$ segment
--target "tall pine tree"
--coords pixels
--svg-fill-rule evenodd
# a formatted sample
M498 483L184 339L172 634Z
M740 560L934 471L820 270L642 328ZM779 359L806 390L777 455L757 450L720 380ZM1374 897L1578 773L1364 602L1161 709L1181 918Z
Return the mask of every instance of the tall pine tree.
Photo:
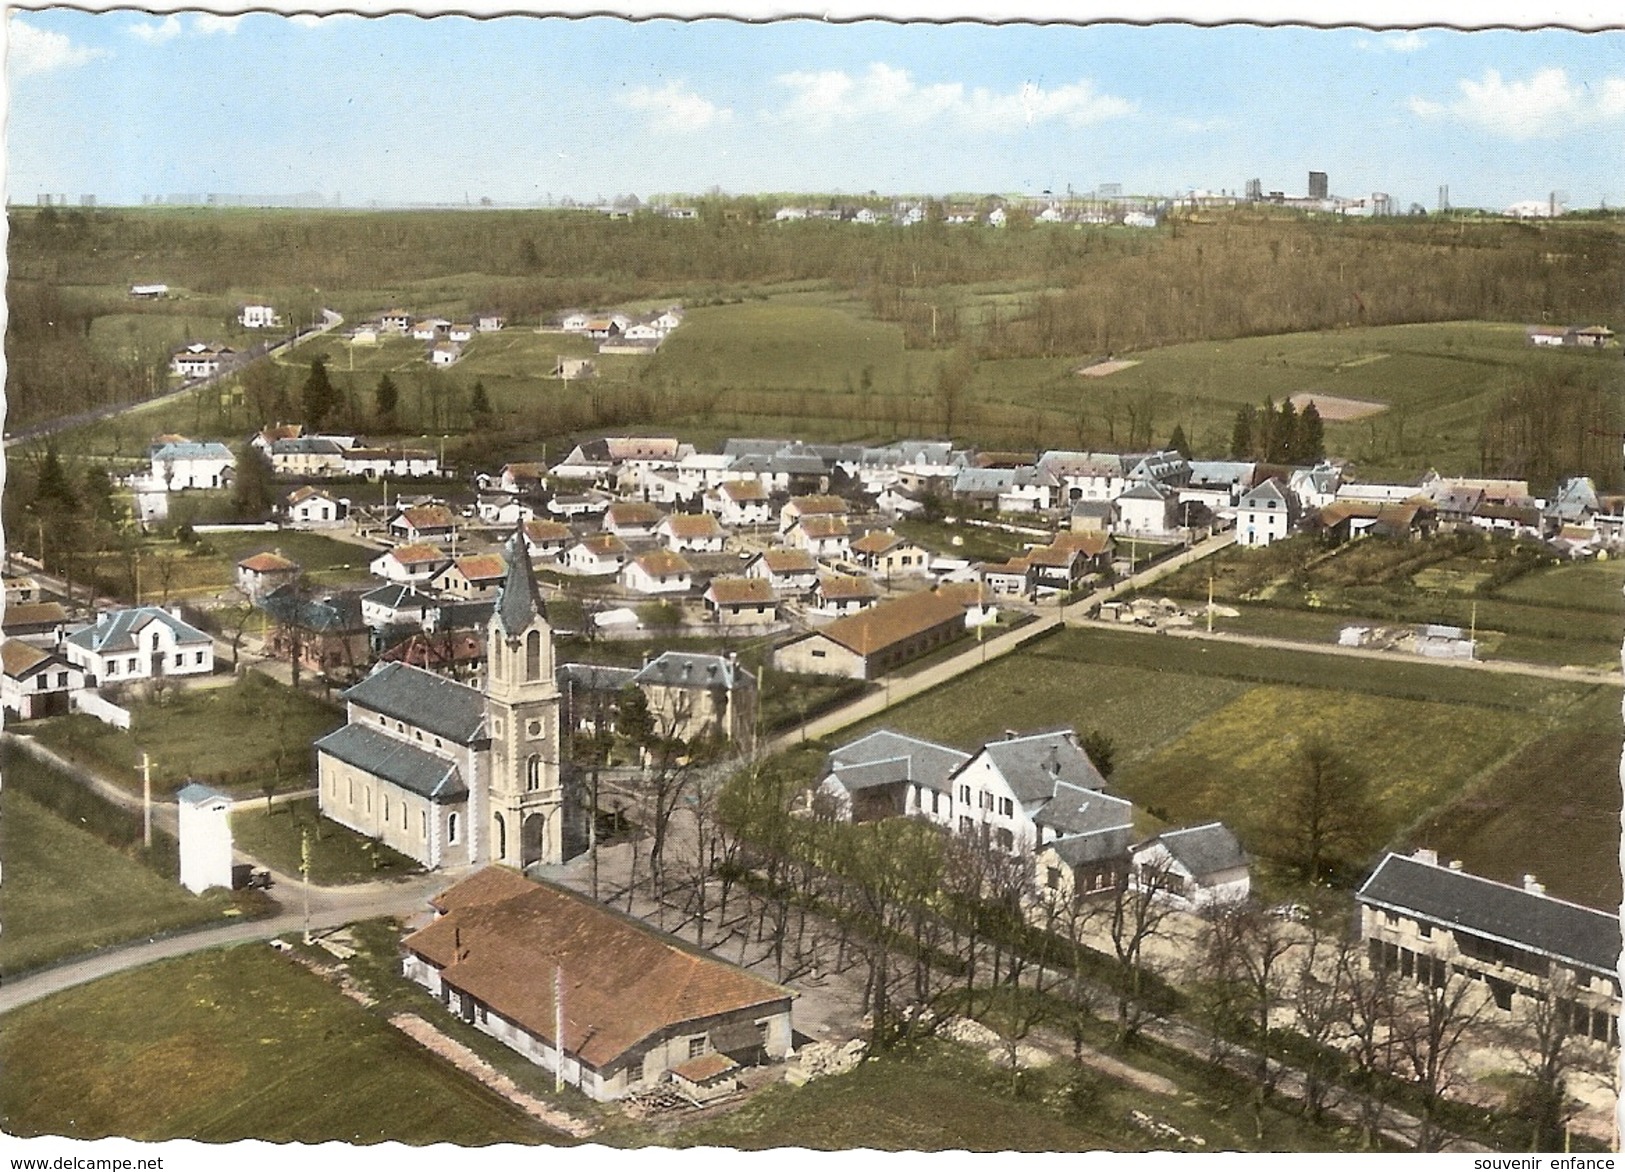
M329 417L342 403L342 397L329 379L323 357L313 359L310 372L302 389L301 407L306 427L312 432L318 432Z
M1243 404L1237 410L1231 438L1230 455L1233 460L1249 460L1253 457L1254 443L1255 408L1250 404Z
M1298 420L1298 459L1304 463L1315 463L1325 458L1324 425L1316 404L1311 400L1305 407Z
M398 405L399 397L398 390L387 372L380 377L374 393L375 413L381 421L393 421Z

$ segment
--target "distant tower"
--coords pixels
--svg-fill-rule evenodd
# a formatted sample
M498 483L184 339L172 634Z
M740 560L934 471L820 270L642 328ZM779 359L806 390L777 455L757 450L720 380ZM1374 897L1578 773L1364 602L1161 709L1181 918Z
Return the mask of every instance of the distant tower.
M1318 171L1310 171L1308 175L1308 195L1309 199L1323 200L1327 199L1329 194L1328 176L1326 172Z
M1447 212L1451 210L1449 195L1449 189L1447 184L1440 184L1438 191L1438 203L1437 210L1442 213Z
M1247 180L1245 188L1245 200L1254 203L1262 201L1263 196L1262 186L1260 179L1255 178Z
M215 885L230 890L232 886L232 838L229 815L233 802L229 796L201 784L191 783L177 792L181 884L196 895Z
M556 683L552 634L531 565L528 547L522 531L517 531L506 547L507 570L487 631L486 698L491 747L486 858L515 867L561 863L578 837L572 825L583 814L566 800L561 745L560 693ZM470 810L471 819L482 815Z

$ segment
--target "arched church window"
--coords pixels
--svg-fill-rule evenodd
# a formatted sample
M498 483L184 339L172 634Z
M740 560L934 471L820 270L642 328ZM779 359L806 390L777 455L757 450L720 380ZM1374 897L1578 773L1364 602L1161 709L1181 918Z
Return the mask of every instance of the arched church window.
M527 762L526 789L533 791L540 788L542 776L542 761L540 756L534 754L529 757Z
M455 844L458 842L459 822L459 817L457 813L453 812L448 815L447 827L448 833L448 840L450 844Z
M542 651L542 639L541 632L533 630L527 635L526 644L526 680L538 680L541 675Z
M497 853L498 859L506 858L506 831L505 822L501 814L497 812L494 816L495 821Z

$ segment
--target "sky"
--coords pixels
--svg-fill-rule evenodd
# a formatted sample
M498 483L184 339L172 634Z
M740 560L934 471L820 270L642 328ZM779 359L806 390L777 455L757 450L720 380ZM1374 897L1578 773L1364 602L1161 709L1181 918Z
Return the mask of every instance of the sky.
M1423 29L1406 31L1238 26L1019 25L625 20L611 18L325 17L46 9L13 14L8 24L7 197L30 204L38 193L95 194L101 203L139 203L143 195L215 192L258 195L319 191L346 204L493 201L500 203L700 192L1060 193L1119 182L1130 193L1240 190L1255 177L1269 190L1306 194L1308 170L1327 171L1333 194L1362 198L1378 190L1432 208L1444 183L1454 206L1498 207L1565 192L1572 207L1625 204L1625 31Z

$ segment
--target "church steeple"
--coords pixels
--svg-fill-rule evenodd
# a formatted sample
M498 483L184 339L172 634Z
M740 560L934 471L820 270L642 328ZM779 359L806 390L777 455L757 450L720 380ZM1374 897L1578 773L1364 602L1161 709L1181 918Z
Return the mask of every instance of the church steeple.
M533 571L522 524L516 528L506 547L507 571L495 605L495 617L502 634L511 640L518 640L537 618L545 620L545 609Z

